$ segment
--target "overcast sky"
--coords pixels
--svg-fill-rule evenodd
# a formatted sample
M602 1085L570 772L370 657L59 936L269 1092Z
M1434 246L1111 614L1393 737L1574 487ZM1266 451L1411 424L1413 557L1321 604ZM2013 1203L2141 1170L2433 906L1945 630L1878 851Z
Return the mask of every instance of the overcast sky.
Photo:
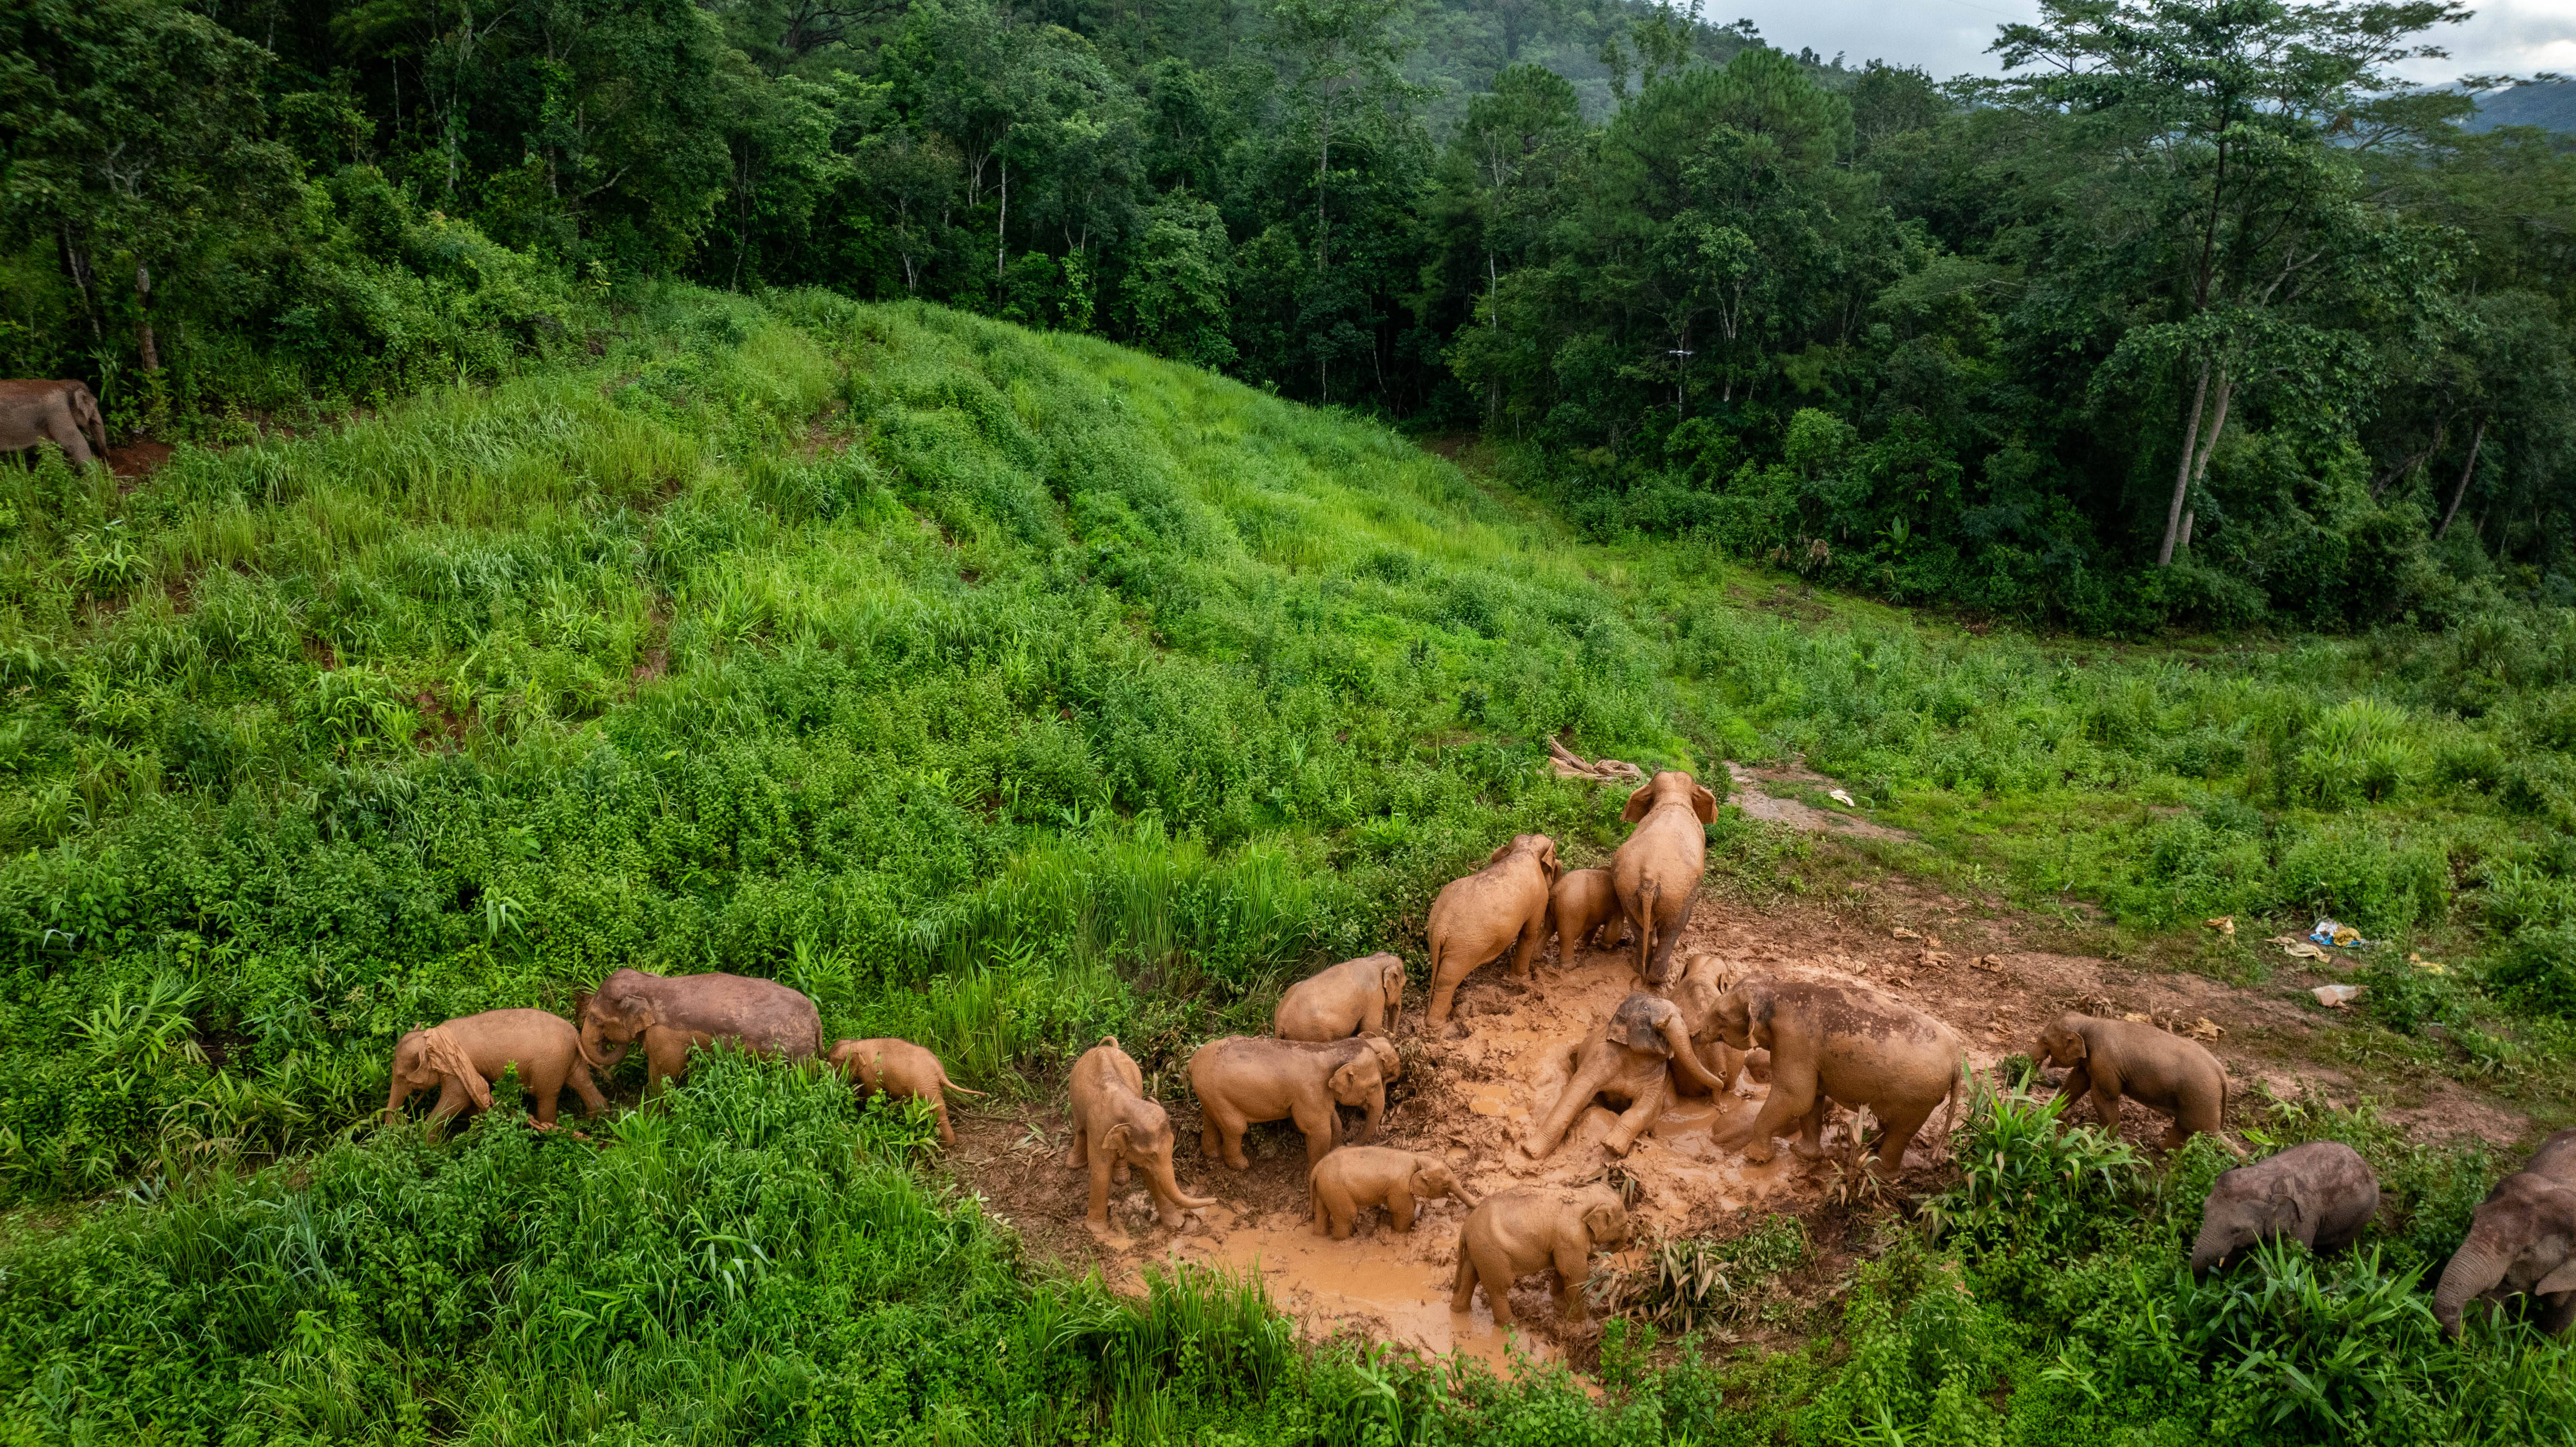
M1718 24L1742 16L1755 20L1769 43L1791 51L1808 46L1828 58L1841 51L1853 65L1872 58L1922 65L1936 76L1995 72L1994 59L1985 53L1999 24L2036 16L2038 6L2030 0L1749 0L1708 0L1704 14ZM2438 28L2432 38L2453 53L2448 60L2420 62L2409 68L2411 79L2443 83L2465 74L2551 70L2576 74L2576 0L2490 0L2464 25Z

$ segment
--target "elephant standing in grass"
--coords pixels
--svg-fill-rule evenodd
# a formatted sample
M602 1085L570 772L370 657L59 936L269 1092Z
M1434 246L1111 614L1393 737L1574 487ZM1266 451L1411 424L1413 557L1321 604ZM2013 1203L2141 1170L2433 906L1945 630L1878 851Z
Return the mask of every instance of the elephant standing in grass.
M2292 1147L2263 1160L2221 1173L2205 1199L2202 1225L2195 1242L2191 1264L2195 1277L2203 1277L2266 1238L2295 1240L2317 1252L2339 1250L2355 1241L2376 1215L2381 1193L2373 1171L2357 1151L2339 1142L2319 1141Z
M690 1048L725 1042L756 1053L794 1060L813 1059L822 1048L819 1013L809 997L776 981L718 973L665 977L622 967L611 974L596 992L576 999L576 1012L585 1059L596 1068L613 1068L637 1038L644 1042L648 1067L645 1093L649 1098L665 1082L685 1078Z
M1695 907L1705 867L1706 826L1716 818L1717 797L1686 772L1664 771L1633 792L1623 811L1623 819L1637 826L1615 854L1610 868L1613 886L1634 947L1636 975L1649 987L1661 987L1668 973L1671 953L1679 942Z
M1174 1132L1163 1106L1144 1095L1141 1070L1112 1037L1107 1037L1077 1060L1069 1078L1073 1138L1064 1164L1089 1171L1087 1222L1094 1230L1107 1228L1107 1194L1113 1181L1124 1185L1132 1167L1144 1169L1162 1224L1178 1228L1184 1211L1215 1205L1215 1198L1190 1196L1179 1187L1173 1165Z
M1543 834L1521 834L1494 851L1485 869L1442 887L1431 908L1428 924L1431 982L1428 1023L1435 1030L1447 1022L1457 986L1471 971L1510 950L1513 977L1526 981L1546 938L1551 892L1561 872L1554 842Z
M1320 1044L1253 1037L1227 1037L1201 1046L1189 1060L1188 1075L1202 1106L1202 1150L1239 1171L1250 1167L1241 1142L1248 1124L1290 1118L1306 1136L1310 1167L1335 1148L1340 1130L1338 1105L1362 1106L1367 1116L1351 1140L1362 1144L1374 1138L1384 1111L1385 1082L1401 1074L1400 1062L1392 1043L1382 1036L1366 1036Z
M578 1032L568 1021L546 1010L518 1008L488 1011L405 1033L395 1047L385 1122L393 1123L412 1094L434 1088L441 1093L429 1116L433 1130L469 1107L488 1110L493 1100L488 1086L513 1069L534 1103L535 1122L544 1129L555 1125L561 1091L568 1085L581 1097L586 1114L597 1115L607 1104L586 1066Z
M1820 1159L1825 1115L1831 1103L1870 1109L1884 1128L1871 1169L1884 1178L1902 1170L1904 1150L1938 1105L1956 1100L1962 1074L1963 1042L1945 1024L1888 996L1866 988L1751 976L1720 996L1711 1009L1715 1031L1736 1050L1767 1049L1771 1056L1771 1087L1749 1129L1724 1132L1721 1143L1741 1148L1745 1160L1758 1164L1772 1160L1774 1139L1795 1124L1801 1136L1793 1148L1804 1159Z
M22 450L48 440L59 446L76 471L106 457L108 445L97 401L84 382L76 380L0 380L0 452Z
M2501 1180L2475 1212L2468 1234L2449 1262L2434 1293L2433 1312L2445 1335L2457 1336L2466 1305L2473 1300L2501 1302L2513 1294L2527 1294L2541 1301L2539 1327L2550 1335L2562 1335L2576 1319L2576 1129L2552 1134L2523 1169Z
M1620 1101L1627 1106L1602 1143L1614 1155L1625 1156L1641 1133L1653 1124L1668 1098L1668 1079L1674 1070L1690 1075L1713 1095L1726 1086L1703 1066L1688 1035L1681 1009L1670 1000L1642 992L1629 994L1597 1034L1578 1046L1569 1046L1569 1077L1553 1108L1531 1130L1523 1145L1527 1154L1541 1159L1553 1152L1575 1120L1600 1095Z
M1498 1326L1513 1323L1509 1292L1520 1276L1552 1269L1558 1282L1557 1301L1561 1321L1580 1324L1587 1316L1583 1295L1592 1251L1625 1243L1630 1233L1629 1215L1618 1193L1605 1185L1580 1188L1516 1188L1487 1196L1471 1213L1461 1229L1451 1309L1454 1314L1470 1311L1476 1286L1482 1285Z
M2194 1133L2209 1133L2231 1152L2242 1152L2221 1133L2228 1088L2224 1066L2199 1043L2142 1022L2105 1019L2070 1012L2062 1015L2041 1031L2037 1052L2040 1063L2069 1071L2058 1094L2072 1105L2090 1098L2105 1133L2118 1136L2121 1099L2132 1098L2174 1119L2160 1144L2167 1150L2179 1149Z
M829 1068L851 1082L859 1099L880 1092L893 1096L926 1100L934 1110L941 1145L953 1148L955 1138L943 1093L950 1089L971 1097L984 1094L955 1084L946 1075L943 1064L930 1050L908 1041L894 1038L843 1039L833 1046L826 1058Z
M1380 953L1336 964L1292 986L1283 996L1274 1014L1274 1031L1280 1039L1325 1043L1363 1033L1392 1033L1399 1018L1406 981L1404 963L1394 954Z

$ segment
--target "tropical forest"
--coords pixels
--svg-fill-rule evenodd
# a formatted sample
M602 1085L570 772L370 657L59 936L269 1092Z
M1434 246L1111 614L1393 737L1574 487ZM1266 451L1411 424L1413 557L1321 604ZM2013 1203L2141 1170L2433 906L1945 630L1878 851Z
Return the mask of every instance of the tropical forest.
M0 1447L857 1443L1229 1447L2576 1444L2576 94L2553 74L2451 74L2460 0L2010 0L1976 72L1782 43L1681 0L0 0Z

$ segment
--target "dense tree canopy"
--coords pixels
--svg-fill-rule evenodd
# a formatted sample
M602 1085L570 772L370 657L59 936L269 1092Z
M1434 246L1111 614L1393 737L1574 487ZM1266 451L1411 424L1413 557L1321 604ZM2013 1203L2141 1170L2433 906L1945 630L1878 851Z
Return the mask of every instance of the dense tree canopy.
M870 299L920 297L1037 326L1098 332L1275 388L1505 442L1515 478L1600 531L1682 532L1854 587L2113 632L2184 622L2350 627L2447 617L2498 593L2576 601L2566 527L2576 396L2568 339L2576 165L2563 136L2509 127L2473 133L2462 92L2409 90L2392 76L2463 12L2450 0L2055 0L1997 37L2001 80L1944 84L1901 64L1785 55L1752 29L1627 0L1183 0L1161 7L983 0L398 0L193 7L166 0L0 0L0 369L90 378L120 427L187 433L493 371L563 338L622 279L675 274L737 288L819 283Z

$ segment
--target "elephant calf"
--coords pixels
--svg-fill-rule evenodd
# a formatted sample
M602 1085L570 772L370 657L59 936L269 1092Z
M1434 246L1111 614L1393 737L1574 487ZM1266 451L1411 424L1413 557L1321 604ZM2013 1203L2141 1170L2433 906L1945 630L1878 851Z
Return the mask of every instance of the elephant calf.
M1561 873L1553 840L1542 834L1520 834L1492 853L1484 870L1446 884L1433 901L1428 921L1431 986L1427 1023L1435 1030L1447 1022L1457 986L1475 969L1510 951L1512 976L1526 981L1546 938L1552 890Z
M2349 1246L2376 1215L2381 1193L2373 1171L2357 1151L2339 1142L2321 1141L2290 1148L2263 1160L2221 1173L2205 1199L2202 1225L2194 1245L2191 1270L2201 1278L2263 1239L2293 1239L2319 1253Z
M1559 966L1572 967L1585 948L1597 942L1602 949L1615 949L1626 940L1626 928L1611 873L1606 867L1566 871L1551 890L1547 931L1559 941Z
M560 1093L568 1084L582 1098L585 1114L596 1114L607 1105L583 1060L578 1033L570 1023L547 1010L516 1008L488 1011L405 1033L396 1043L385 1121L393 1123L412 1094L434 1088L441 1092L428 1117L434 1129L469 1107L487 1110L493 1102L489 1086L513 1068L534 1102L536 1124L550 1129L556 1122Z
M80 380L0 380L0 452L22 450L49 440L59 446L74 469L82 469L107 455L108 445L96 398Z
M954 1146L954 1136L943 1092L950 1089L971 1097L984 1094L955 1084L946 1075L943 1065L930 1050L908 1041L894 1038L843 1039L834 1045L826 1057L829 1068L851 1082L857 1096L863 1100L873 1093L926 1100L932 1105L942 1146Z
M1741 1144L1745 1160L1759 1164L1773 1159L1772 1141L1794 1122L1801 1128L1795 1151L1804 1159L1821 1159L1824 1118L1831 1104L1869 1108L1884 1127L1871 1168L1883 1177L1902 1170L1904 1151L1938 1105L1956 1099L1963 1056L1962 1042L1945 1024L1897 1000L1867 988L1751 976L1717 998L1711 1009L1712 1029L1737 1050L1770 1051L1770 1090L1749 1129L1725 1133L1725 1144Z
M1583 1294L1589 1275L1589 1257L1595 1249L1623 1244L1631 1234L1628 1213L1617 1192L1604 1185L1574 1189L1523 1187L1492 1194L1474 1208L1461 1228L1451 1310L1459 1314L1471 1310L1475 1288L1481 1283L1498 1326L1513 1323L1509 1292L1519 1277L1552 1268L1556 1278L1560 1320L1578 1324L1587 1317Z
M2105 1132L2118 1135L2120 1100L2130 1097L2174 1119L2161 1143L2166 1150L2178 1149L2195 1133L2211 1133L2233 1152L2239 1150L2221 1134L2227 1091L2226 1074L2216 1057L2198 1043L2145 1023L2093 1017L2070 1012L2062 1015L2040 1033L2037 1052L2041 1062L2069 1070L2059 1094L2070 1101L2091 1100Z
M689 1049L719 1043L792 1060L812 1059L822 1047L819 1013L808 996L776 981L718 973L665 977L623 967L613 972L595 993L577 998L576 1009L585 1060L599 1069L614 1068L637 1038L645 1044L648 1067L645 1094L651 1096L666 1082L685 1078Z
M1074 1135L1064 1164L1089 1171L1087 1223L1096 1230L1107 1227L1107 1195L1112 1182L1126 1183L1132 1167L1145 1169L1160 1221L1168 1228L1181 1225L1183 1211L1215 1205L1215 1198L1190 1196L1179 1188L1173 1166L1174 1133L1164 1107L1143 1095L1141 1070L1112 1037L1107 1037L1077 1060L1070 1077L1070 1111Z
M1404 963L1394 954L1380 953L1333 965L1289 988L1274 1013L1274 1029L1279 1039L1326 1042L1369 1032L1392 1034L1399 1016L1406 982Z
M1449 1166L1438 1157L1381 1147L1351 1146L1332 1151L1310 1170L1310 1199L1317 1233L1339 1240L1351 1237L1357 1212L1369 1206L1384 1206L1392 1229L1402 1234L1411 1231L1417 1201L1463 1194Z
M1291 1118L1306 1135L1310 1168L1336 1147L1339 1130L1337 1104L1364 1107L1367 1116L1352 1140L1360 1144L1374 1138L1384 1111L1385 1081L1399 1075L1401 1067L1392 1043L1378 1035L1320 1044L1250 1037L1229 1037L1206 1044L1194 1053L1187 1066L1191 1084L1202 1105L1202 1150L1239 1171L1249 1168L1241 1140L1249 1123Z
M1626 1108L1602 1144L1613 1154L1624 1156L1660 1113L1667 1098L1669 1073L1677 1070L1691 1076L1713 1095L1726 1086L1703 1066L1686 1029L1681 1009L1670 1000L1642 992L1629 994L1601 1029L1574 1051L1567 1082L1550 1112L1534 1125L1524 1143L1525 1153L1541 1159L1554 1151L1578 1115L1602 1095L1623 1102Z
M2447 1265L2435 1292L2433 1311L2445 1335L2457 1336L2466 1304L2473 1299L2500 1302L2515 1294L2529 1294L2542 1302L2539 1325L2546 1334L2562 1335L2576 1319L2576 1129L2553 1133L2522 1170L2502 1179L2476 1211L2468 1235Z
M1680 1095L1721 1094L1732 1089L1739 1075L1749 1075L1759 1083L1769 1080L1767 1052L1738 1050L1722 1039L1716 1027L1715 1004L1742 973L1733 963L1717 955L1703 952L1688 957L1678 980L1669 988L1669 996L1682 1013L1684 1025L1705 1071L1719 1080L1716 1090L1707 1089L1700 1074L1677 1071L1671 1084Z

